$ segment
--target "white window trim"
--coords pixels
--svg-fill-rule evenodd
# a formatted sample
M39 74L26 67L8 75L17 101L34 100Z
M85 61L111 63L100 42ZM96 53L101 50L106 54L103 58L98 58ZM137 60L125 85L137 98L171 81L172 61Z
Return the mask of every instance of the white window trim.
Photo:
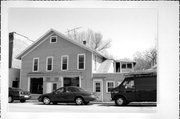
M62 56L61 57L61 71L68 71L69 63L69 56L68 55L64 55ZM63 67L63 58L66 57L67 57L67 69L66 70L62 69Z
M83 52L83 54L78 54L77 57L77 69L80 70L85 70L86 64L86 56ZM83 69L79 69L79 56L82 55L84 56L84 68Z
M46 71L48 72L53 71L53 56L49 56L46 58ZM48 59L51 58L52 58L52 69L50 70L47 69L48 67Z
M57 43L57 36L50 36L50 43ZM56 42L52 42L52 37L55 37L56 38Z
M33 57L33 66L32 64L33 68L32 66L32 72L38 72L39 70L39 57L35 57L34 59ZM34 63L35 59L38 59L38 64L37 71L34 71Z
M109 92L108 91L108 83L113 83L113 88L115 88L115 81L106 81L106 93L111 93Z

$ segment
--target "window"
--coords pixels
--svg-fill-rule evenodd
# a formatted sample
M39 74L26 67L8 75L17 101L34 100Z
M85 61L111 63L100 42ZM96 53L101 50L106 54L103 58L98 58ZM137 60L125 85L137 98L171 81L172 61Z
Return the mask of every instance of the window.
M57 36L51 36L50 39L50 43L56 43L57 41Z
M113 87L114 89L114 81L107 81L106 84L106 92L109 93L110 92Z
M12 87L17 88L19 87L19 81L13 81L12 83Z
M72 88L68 87L66 90L66 92L70 92L68 93L73 92L79 92L78 89L74 88Z
M52 71L53 69L53 57L47 57L46 64L47 65L46 68L47 71Z
M66 71L64 70L68 70L68 56L62 56L61 59L61 70Z
M53 90L54 92L57 88L57 84L55 83L53 83Z
M95 84L95 92L101 92L100 84L101 83L97 82Z
M78 69L81 70L85 69L85 54L78 54Z
M36 72L39 70L39 58L34 58L33 61L33 71Z
M55 91L57 93L55 94L63 93L64 92L64 88L62 88L64 87L60 88Z
M120 62L116 62L116 72L120 72Z
M126 64L122 64L122 68L125 69L126 68Z
M127 68L132 68L132 64L130 63L128 63L127 66Z
M129 81L126 81L122 84L126 87L124 88L134 88L134 80L128 80Z

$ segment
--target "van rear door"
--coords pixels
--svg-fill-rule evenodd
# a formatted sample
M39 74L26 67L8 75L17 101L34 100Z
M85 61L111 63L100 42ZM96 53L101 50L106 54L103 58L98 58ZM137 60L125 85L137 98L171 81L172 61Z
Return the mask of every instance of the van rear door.
M139 101L156 101L156 77L154 76L147 76L145 77L137 77L135 78L136 90L136 100Z

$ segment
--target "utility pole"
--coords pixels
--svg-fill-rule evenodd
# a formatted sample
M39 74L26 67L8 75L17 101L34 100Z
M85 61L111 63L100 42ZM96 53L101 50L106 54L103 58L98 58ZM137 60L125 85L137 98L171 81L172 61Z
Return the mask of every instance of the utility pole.
M67 32L65 33L68 33L68 38L70 36L70 32L73 32L74 38L76 41L76 30L82 28L80 27L76 27L72 29L67 29Z

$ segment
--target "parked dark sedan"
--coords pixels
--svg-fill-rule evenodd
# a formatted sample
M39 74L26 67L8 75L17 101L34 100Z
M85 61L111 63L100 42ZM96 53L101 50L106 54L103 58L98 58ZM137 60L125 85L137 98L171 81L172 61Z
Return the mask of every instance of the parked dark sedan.
M11 103L15 100L20 100L20 102L24 102L29 99L31 98L30 93L31 92L25 91L21 90L23 89L15 88L10 88L9 86L9 93L8 102Z
M73 86L69 86L67 87L62 87L56 90L51 93L45 94L40 95L38 99L39 102L43 102L45 104L50 104L52 102L53 104L57 104L59 102L74 102L78 105L87 104L91 101L97 100L96 99L95 95L94 95L91 93L86 91L81 88Z

